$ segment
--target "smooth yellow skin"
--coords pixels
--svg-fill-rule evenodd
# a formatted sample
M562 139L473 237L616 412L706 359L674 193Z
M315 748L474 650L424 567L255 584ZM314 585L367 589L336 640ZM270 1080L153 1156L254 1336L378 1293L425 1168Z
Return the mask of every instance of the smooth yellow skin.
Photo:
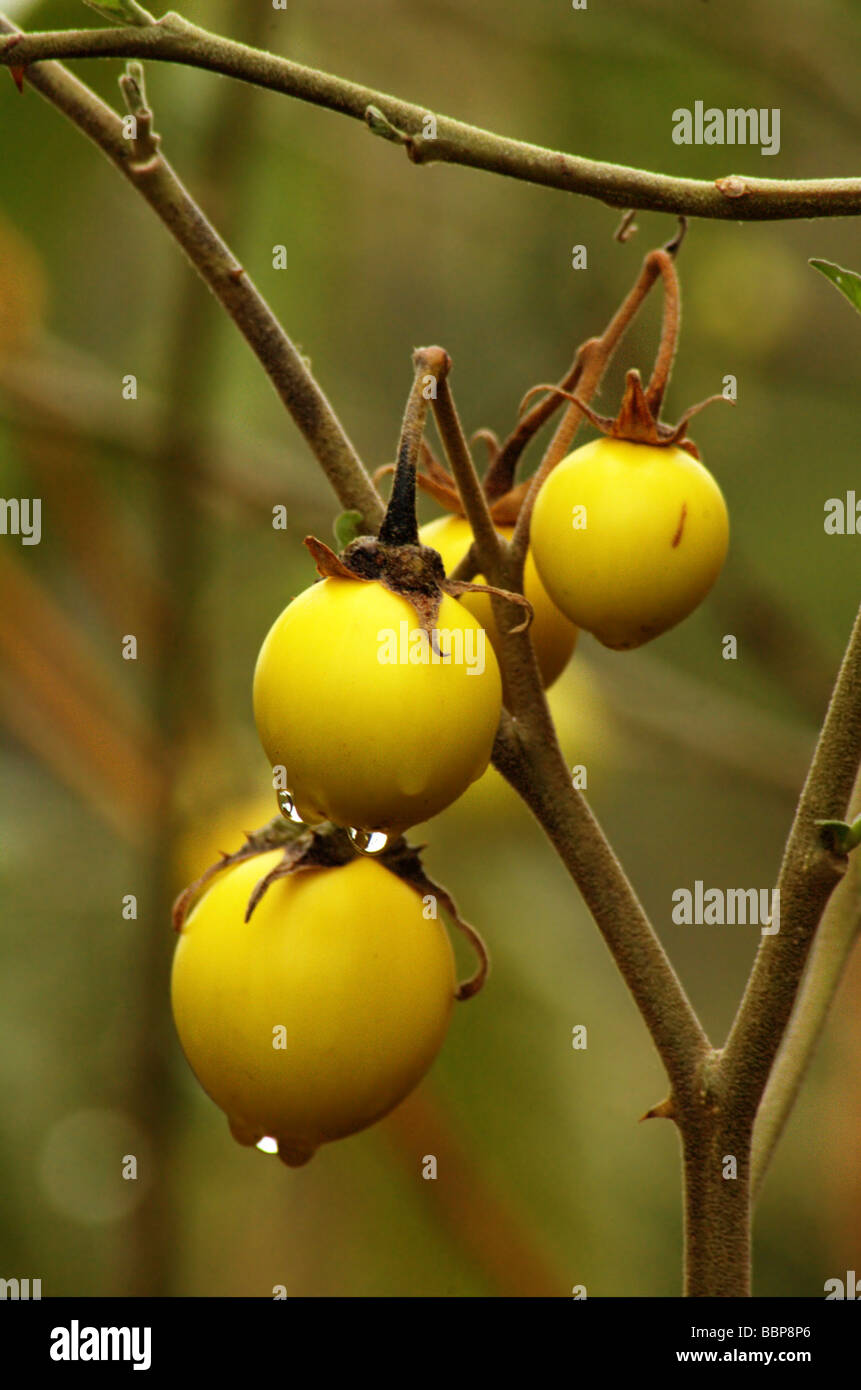
M320 1144L358 1132L389 1112L418 1084L439 1051L447 1030L456 990L455 964L449 937L440 921L424 919L421 896L380 864L364 857L341 867L303 870L271 884L248 923L242 919L253 887L281 858L280 850L239 865L216 879L186 920L175 952L172 977L172 1008L183 1051L202 1086L228 1117L235 1139L250 1146L265 1136L278 1140L280 1157L294 1166L307 1161ZM284 1028L285 1046L272 1047L276 1029Z
M577 640L577 629L552 602L537 573L532 556L528 551L524 571L524 595L532 605L534 614L530 630L543 685L546 689L553 684L569 661ZM434 520L420 529L420 541L437 550L441 556L447 573L454 569L466 553L473 540L472 530L467 519L452 515ZM500 639L489 596L482 594L465 594L459 601L470 611L486 630L494 647L498 649ZM500 534L510 541L513 527L496 527ZM473 578L476 583L485 583L484 575L478 574Z
M401 630L408 637L420 628L413 606L379 584L327 578L300 594L282 613L262 644L254 676L254 711L261 742L273 767L283 766L297 811L309 825L325 818L341 826L395 834L440 812L486 770L501 713L501 681L493 648L479 624L456 600L444 595L436 625L441 634L440 651L456 654L455 640L449 646L443 634L463 632L463 653L477 659L483 646L483 671L466 663L380 662L382 632L391 632L399 659Z
M717 580L726 555L730 533L726 504L716 481L700 463L677 446L659 447L602 437L576 450L558 465L539 491L531 523L531 547L537 569L551 598L569 618L612 649L632 649L673 627L695 609ZM576 507L586 507L586 529L574 529L573 520Z

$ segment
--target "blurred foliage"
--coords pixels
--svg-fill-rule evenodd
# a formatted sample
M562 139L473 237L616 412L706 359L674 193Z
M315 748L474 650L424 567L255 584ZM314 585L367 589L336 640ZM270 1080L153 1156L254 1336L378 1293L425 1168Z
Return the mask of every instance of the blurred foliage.
M636 1122L664 1093L661 1071L638 1016L574 888L516 797L494 772L428 828L427 864L489 941L494 967L484 994L459 1009L442 1055L420 1092L374 1131L326 1149L300 1173L238 1146L186 1067L171 1027L166 978L172 944L166 911L180 861L245 828L249 803L271 795L251 716L250 678L258 646L278 610L314 576L301 539L311 529L329 541L338 506L253 358L147 209L91 146L26 86L22 97L0 73L0 492L43 497L43 543L27 549L1 539L0 1084L6 1120L0 1140L0 1275L42 1277L44 1293L271 1294L489 1294L675 1294L680 1286L679 1157L671 1126ZM554 695L570 760L589 767L589 794L715 1041L725 1036L756 947L755 929L672 926L674 887L772 884L799 784L858 597L858 537L824 535L823 503L858 484L858 321L806 266L810 256L858 266L857 223L693 224L679 258L685 316L667 418L738 377L738 405L698 418L693 434L726 493L733 526L729 563L714 595L689 621L642 653L606 654L586 637ZM602 328L650 247L674 233L673 219L644 213L627 245L612 239L619 213L596 203L457 167L418 167L353 121L187 68L149 64L146 82L165 150L300 345L371 469L392 459L416 344L444 344L465 428L509 429L525 389L563 372L578 342ZM600 158L709 179L731 172L789 177L843 175L855 168L861 15L846 3L763 0L683 7L666 0L574 11L562 4L293 0L285 13L260 0L188 0L189 19L500 132ZM825 1279L857 1265L861 1201L861 1074L856 961L771 1174L756 1222L756 1293L821 1295ZM673 146L671 113L695 101L782 109L781 153ZM657 326L652 305L608 378L598 408L614 409L626 367L649 365ZM85 26L95 17L73 0L17 6L29 28ZM119 62L81 62L75 69L116 106ZM139 1154L141 1181L121 1183L121 1155ZM722 633L740 633L739 660L721 660ZM119 659L123 634L139 635L138 662ZM421 1181L423 1154L440 1155L439 1180ZM588 246L588 271L571 270L571 246ZM571 1028L588 1025L588 1051L571 1049ZM138 402L121 399L124 374L138 376ZM287 533L269 524L279 503L288 507ZM287 271L273 270L272 247L287 246ZM128 893L138 895L137 920L120 914ZM196 482L178 485L193 455Z

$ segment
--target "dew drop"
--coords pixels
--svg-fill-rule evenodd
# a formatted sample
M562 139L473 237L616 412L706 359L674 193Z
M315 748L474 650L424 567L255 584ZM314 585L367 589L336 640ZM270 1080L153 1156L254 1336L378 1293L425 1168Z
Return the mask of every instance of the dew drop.
M374 855L378 854L385 850L389 843L389 836L383 832L377 831L368 831L360 829L351 828L348 832L349 837L355 848L363 854Z
M278 804L281 812L284 817L297 824L303 824L303 818L297 811L294 802L292 794L286 791L278 792Z
M277 1139L267 1136L263 1136L256 1145L256 1148L263 1153L274 1154L278 1154L278 1143Z

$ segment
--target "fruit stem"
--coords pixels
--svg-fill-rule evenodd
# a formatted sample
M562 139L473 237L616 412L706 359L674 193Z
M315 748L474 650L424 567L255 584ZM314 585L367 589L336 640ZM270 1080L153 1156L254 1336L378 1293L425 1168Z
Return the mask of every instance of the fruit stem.
M636 283L600 339L589 340L580 347L569 370L557 385L558 391L585 394L580 388L586 357L593 346L603 346L606 356L601 372L606 368L619 342L647 296L659 273L673 274L674 259L685 236L687 220L680 216L677 234L666 244L647 255ZM492 502L512 488L521 455L539 429L559 408L563 396L551 393L524 414L524 406L531 392L524 399L517 424L498 450L485 476L484 483L485 496ZM569 444L579 422L571 429L571 422L563 420L563 426L570 430ZM675 325L678 330L678 290L676 285L677 307Z
M379 533L379 540L388 545L419 545L416 512L416 477L429 401L436 397L440 383L445 381L450 365L448 354L441 347L418 348L413 356L415 376L405 409L398 448L392 491Z
M497 584L499 580L500 538L493 521L458 415L448 380L444 378L437 383L437 393L432 402L433 413L464 511L474 534L477 553L484 572L491 584Z
M528 545L531 514L538 491L548 475L567 453L584 417L582 402L588 403L597 390L617 347L659 276L667 274L682 238L682 226L672 241L648 254L644 260L636 282L600 337L588 339L578 350L575 366L567 378L580 399L569 404L534 476L520 513L511 542L508 573L505 581L510 588L520 584ZM507 449L504 444L500 457Z
M645 392L646 402L654 419L658 420L674 362L680 323L680 299L678 278L673 257L665 249L655 254L659 257L659 267L663 280L664 294L661 338L651 377Z

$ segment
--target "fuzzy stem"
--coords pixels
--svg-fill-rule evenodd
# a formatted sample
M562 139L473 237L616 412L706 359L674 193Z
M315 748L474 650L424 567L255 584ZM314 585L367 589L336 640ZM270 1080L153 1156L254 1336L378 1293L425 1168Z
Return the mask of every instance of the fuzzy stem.
M595 393L618 345L659 276L665 273L666 262L673 257L681 240L678 236L672 243L647 254L636 282L600 337L587 340L580 349L576 361L576 383L578 398L587 403ZM534 476L520 512L511 542L509 583L520 585L529 541L529 531L535 500L545 479L567 452L584 417L582 406L573 401L567 408Z
M861 614L859 610L787 844L779 880L779 931L764 936L725 1049L714 1057L705 1070L699 1101L687 1108L680 1121L685 1158L686 1292L691 1296L743 1296L750 1292L751 1152L754 1121L796 998L808 954L828 899L846 868L846 860L822 848L814 821L821 815L840 817L845 811L861 758ZM760 1180L779 1131L767 1118L766 1147L756 1169ZM794 1075L777 1101L779 1125L784 1121L793 1100ZM807 1014L802 1025L811 1031L816 1017ZM790 1071L800 1073L800 1058L790 1059Z
M674 361L680 324L680 301L678 277L675 268L674 257L665 253L661 254L660 267L664 285L664 293L661 340L649 383L644 392L646 401L653 418L658 419Z
M780 896L780 931L763 937L747 987L727 1041L720 1068L722 1084L738 1115L753 1121L793 1009L810 948L821 917L830 896L847 868L846 858L823 848L815 820L844 818L861 759L861 612L859 608L788 840L777 885Z
M750 1123L739 1122L730 1107L725 1111L711 1106L706 1082L713 1059L705 1069L706 1097L682 1123L684 1198L685 1296L690 1297L749 1297L751 1290Z
M367 124L371 130L403 146L413 163L444 162L467 166L597 199L613 207L657 211L732 221L771 220L858 215L861 211L861 178L782 180L730 175L710 182L672 176L563 153L505 137L435 113L435 136L425 136L429 109L207 32L171 12L154 24L138 27L34 33L23 38L12 48L0 49L0 65L25 67L52 58L138 58L184 64L237 78L329 109ZM14 32L7 19L4 32Z
M772 1158L796 1100L823 1030L846 967L861 932L861 854L851 853L846 875L830 899L817 932L800 992L756 1117L754 1136L752 1183L754 1200L758 1195ZM861 811L861 779L859 775L852 801L852 811Z
M498 584L501 538L495 528L461 425L448 381L444 379L439 382L433 408L437 425L465 513L472 529L477 553L482 570L490 584Z

